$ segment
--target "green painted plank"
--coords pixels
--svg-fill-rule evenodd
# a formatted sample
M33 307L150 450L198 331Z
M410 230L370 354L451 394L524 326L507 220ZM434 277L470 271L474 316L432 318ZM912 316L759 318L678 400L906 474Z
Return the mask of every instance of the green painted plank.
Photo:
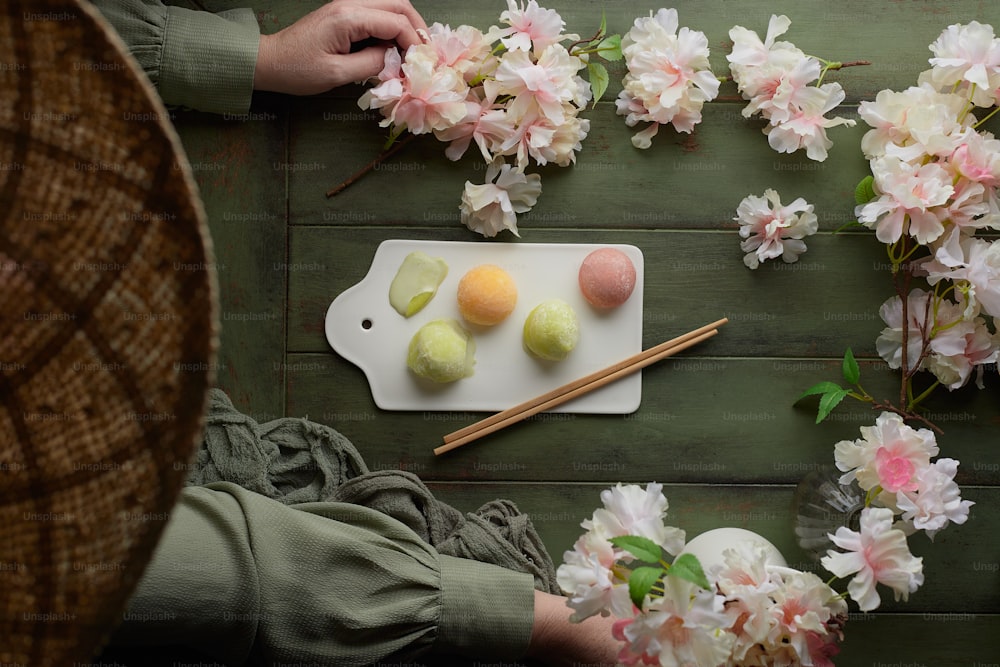
M445 435L486 415L459 411L396 412L379 410L372 401L365 376L357 367L332 355L289 354L288 411L338 428L361 449L372 468L403 466L422 476L438 480L609 481L646 478L679 483L796 483L806 472L833 461L835 442L860 438L859 427L874 424L874 415L868 406L855 401L846 402L822 425L815 425L816 399L795 403L802 391L818 381L839 379L839 362L802 359L743 359L699 356L675 357L643 370L642 403L638 411L630 415L541 414L436 458L432 451ZM992 374L985 392L970 386L949 396L946 392L935 395L925 405L944 434L938 438L944 455L961 460L959 481L963 484L1000 484L1000 412L996 406L1000 380ZM877 397L898 391L897 376L880 362L864 363L862 373L864 386Z
M194 171L207 214L215 252L220 294L221 339L217 373L219 385L229 393L236 405L262 421L284 414L283 373L285 345L286 183L284 165L287 116L284 99L264 97L255 104L248 119L223 117L193 112L174 112L173 118Z
M769 149L759 121L743 119L736 104L720 103L706 108L704 121L692 135L681 135L668 128L663 129L645 152L630 145L631 131L608 102L582 114L591 120L591 132L584 141L575 166L564 168L552 165L528 168L542 175L542 193L534 209L520 217L519 226L525 239L538 227L667 228L720 228L731 224L741 198L775 188L787 204L800 195L814 205L822 230L835 230L854 219L854 187L869 172L859 147L866 127L835 128L829 133L835 143L826 162L811 162L803 154L781 155ZM485 176L481 155L469 152L457 163L444 157L445 145L430 136L421 136L335 197L326 198L326 191L347 180L381 152L386 135L376 116L347 100L304 100L294 108L291 145L293 169L289 183L293 224L347 226L390 222L442 227L460 226L458 209L465 181L481 183ZM857 118L854 107L843 107L843 116Z
M895 602L890 590L879 611L1000 613L1000 598L995 594L1000 586L1000 544L996 537L1000 519L990 510L1000 499L1000 489L985 487L965 487L964 496L976 502L965 525L946 528L931 542L922 535L911 537L910 542L913 553L924 558L925 584L906 602ZM829 576L795 541L792 505L794 486L714 486L665 484L663 492L668 500L667 524L684 529L688 539L715 527L736 526L757 532L776 545L791 566ZM563 484L470 484L433 482L428 485L438 498L468 513L496 497L511 500L531 518L556 565L562 561L563 555L583 532L579 524L601 505L600 492L609 486L589 483Z

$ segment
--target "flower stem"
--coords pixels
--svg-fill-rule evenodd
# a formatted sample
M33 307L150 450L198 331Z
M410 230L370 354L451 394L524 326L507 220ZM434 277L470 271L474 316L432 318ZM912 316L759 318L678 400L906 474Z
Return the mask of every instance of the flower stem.
M346 180L335 186L326 192L326 197L329 198L337 195L379 165L390 158L411 142L417 135L410 134L397 142L393 143L380 153L373 160L350 176Z
M986 122L996 114L1000 110L1000 106L998 106L991 111L991 112L981 119L976 122L972 127L974 129L978 129L980 125Z

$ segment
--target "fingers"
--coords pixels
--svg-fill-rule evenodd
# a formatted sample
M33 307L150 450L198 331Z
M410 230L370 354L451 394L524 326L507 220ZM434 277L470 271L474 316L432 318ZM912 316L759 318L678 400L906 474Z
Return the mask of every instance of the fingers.
M351 42L357 42L371 37L394 41L404 50L410 46L422 42L417 30L427 30L426 22L407 0L337 0L326 6L335 14L339 24L334 29L342 30L346 27L350 32Z
M378 75L384 67L385 50L390 47L380 46L371 46L350 54L338 56L338 73L343 81L336 84L365 80Z
M404 51L411 46L422 42L421 38L408 18L400 14L367 8L366 10L353 13L346 17L350 41L354 43L370 38L394 42Z
M425 21L408 0L373 0L364 2L364 6L392 13L400 14L406 17L415 30L426 30L428 27ZM353 0L343 0L346 1L355 1Z

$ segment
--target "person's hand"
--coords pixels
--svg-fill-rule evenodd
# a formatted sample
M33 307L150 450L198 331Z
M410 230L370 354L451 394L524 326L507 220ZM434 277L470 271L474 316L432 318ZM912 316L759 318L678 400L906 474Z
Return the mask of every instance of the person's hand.
M427 29L426 23L407 0L335 0L302 17L290 26L272 35L261 35L253 88L257 90L303 95L317 94L350 82L360 81L376 75L382 70L386 49L397 45L403 50L422 41L417 31ZM352 44L375 42L352 53Z
M612 637L613 618L596 616L577 623L570 622L569 618L571 611L566 605L566 599L561 596L536 591L534 608L535 614L532 634L528 650L527 657L541 661L548 665L564 666L609 667L616 665L621 643Z

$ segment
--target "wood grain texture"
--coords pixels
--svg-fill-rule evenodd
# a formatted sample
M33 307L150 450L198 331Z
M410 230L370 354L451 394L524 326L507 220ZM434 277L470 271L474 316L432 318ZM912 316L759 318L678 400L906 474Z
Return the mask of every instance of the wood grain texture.
M174 118L204 202L216 259L215 266L219 282L221 331L217 375L219 385L229 393L237 406L263 421L284 414L285 312L287 247L286 174L286 142L287 124L286 99L270 97L260 99L249 115L229 117L190 112L174 112Z

